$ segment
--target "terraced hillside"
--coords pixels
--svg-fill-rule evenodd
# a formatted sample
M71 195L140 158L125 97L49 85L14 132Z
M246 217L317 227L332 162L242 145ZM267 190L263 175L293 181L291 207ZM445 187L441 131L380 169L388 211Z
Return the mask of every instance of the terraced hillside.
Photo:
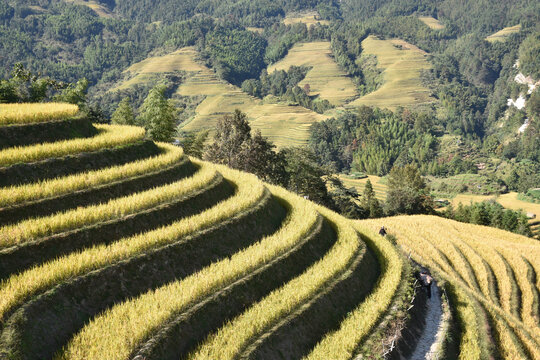
M382 182L382 178L374 175L368 175L367 177L360 179L355 179L349 176L345 175L339 175L340 179L347 188L355 188L359 194L362 194L365 188L367 181L370 180L377 199L383 202L386 198L387 186Z
M260 182L255 176L187 157L179 147L146 141L140 128L125 126L91 125L83 115L59 115L11 118L8 125L0 127L0 136L10 138L17 134L32 134L29 145L8 145L0 151L0 170L4 184L0 184L0 359L357 359L369 353L382 354L381 340L405 317L397 304L409 305L410 267L390 241L374 232L383 222L406 252L445 281L458 324L452 336L459 344L459 359L522 358L538 359L540 344L538 323L540 248L533 240L496 230L426 216L402 217L353 222L280 188Z
M92 126L82 115L76 119L94 130L79 137L66 137L59 124L73 124L71 116L15 120L0 128L3 137L24 132L34 134L35 143L0 150L1 176L12 180L0 187L0 359L92 359L263 358L274 359L282 352L290 358L350 358L376 327L402 281L403 260L389 242L373 234L359 232L350 221L282 189L262 183L254 176L186 157L178 146L145 141L139 129L126 126ZM13 161L5 153L33 154ZM113 133L115 141L103 142L100 138ZM59 136L58 141L50 142L51 133ZM29 179L21 168L33 175Z
M416 261L430 268L440 280L444 280L462 334L459 343L459 358L464 359L488 359L493 358L516 359L540 359L539 293L540 283L538 275L540 268L540 247L536 240L492 228L466 224L431 216L402 216L386 219L362 221L358 225L376 229L382 222L388 229L389 233L396 235L398 243Z
M306 85L310 85L310 95L319 95L320 98L328 100L334 105L339 106L359 96L358 95L355 84L332 58L332 54L329 41L325 41L313 42L299 43L292 47L285 58L274 64L268 67L268 72L270 73L276 70L287 70L292 66L304 66L312 68L298 85L302 87Z
M436 100L430 95L430 91L421 82L420 76L422 69L427 69L431 66L427 60L427 54L417 47L405 41L397 39L382 40L371 35L362 42L362 46L365 54L375 55L377 59L377 66L383 70L383 77L384 81L381 87L375 91L364 96L350 103L351 106L359 106L364 105L384 108L395 109L399 106L403 107L433 103Z
M186 47L169 54L152 57L133 65L125 71L128 78L111 91L120 90L131 86L149 81L160 74L178 71L185 71L188 75L186 81L179 86L177 93L183 96L205 97L195 110L195 116L182 126L185 131L195 131L203 129L212 129L216 123L224 114L232 112L237 108L248 114L253 129L258 129L279 147L302 145L306 143L309 136L309 128L312 123L324 120L326 117L300 106L291 106L279 103L275 104L266 103L243 92L237 87L220 80L214 72L207 67L196 62L197 52L193 47Z
M500 30L493 34L490 35L485 39L490 42L505 41L507 37L508 37L512 34L519 32L521 29L521 24L520 24L513 26L504 28Z

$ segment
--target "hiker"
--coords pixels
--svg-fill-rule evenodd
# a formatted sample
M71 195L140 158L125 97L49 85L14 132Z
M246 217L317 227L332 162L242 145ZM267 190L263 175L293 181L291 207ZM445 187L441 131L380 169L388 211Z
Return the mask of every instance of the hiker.
M431 298L431 287L433 280L433 279L426 271L422 271L420 274L420 278L422 282L422 283L425 288L427 292L428 298Z
M379 231L379 235L384 236L382 237L386 236L387 233L385 227L383 227L385 226L381 227Z

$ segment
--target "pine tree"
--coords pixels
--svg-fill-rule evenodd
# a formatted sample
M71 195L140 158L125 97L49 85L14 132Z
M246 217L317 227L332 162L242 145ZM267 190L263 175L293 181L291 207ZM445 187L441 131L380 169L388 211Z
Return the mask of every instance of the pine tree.
M130 103L130 99L126 96L119 104L116 110L113 114L110 121L114 124L125 125L135 125L135 118L133 110Z
M176 111L171 102L166 99L165 94L166 87L163 85L157 85L150 91L141 108L139 117L137 119L138 124L145 127L148 131L149 137L156 141L171 141L176 131Z

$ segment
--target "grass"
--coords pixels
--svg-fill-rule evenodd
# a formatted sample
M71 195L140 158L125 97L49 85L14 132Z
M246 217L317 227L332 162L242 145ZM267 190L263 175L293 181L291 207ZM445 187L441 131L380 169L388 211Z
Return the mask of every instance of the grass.
M184 158L184 154L181 148L171 145L162 143L157 145L164 153L148 159L135 161L124 165L111 167L79 174L72 175L25 185L0 188L0 207L7 207L22 203L34 201L41 199L59 196L97 186L124 180L137 176L159 170L170 166L180 161Z
M519 32L521 29L521 24L520 24L510 27L506 27L491 35L489 35L486 39L487 41L492 42L501 41L505 41L507 37L511 35L512 34Z
M244 348L255 338L259 337L279 320L288 316L317 293L333 279L345 270L364 245L358 240L358 236L355 230L348 221L334 213L319 206L318 211L336 225L337 237L337 242L323 258L309 268L301 275L295 278L280 288L271 293L262 300L248 309L245 313L236 318L212 335L195 351L187 358L200 360L207 359L230 359L237 358Z
M439 30L444 29L444 25L437 19L433 18L435 17L427 16L420 16L419 19L421 21L425 24L430 28L434 30Z
M79 109L77 105L62 103L26 103L24 104L0 104L0 126L16 125L27 124L66 119L75 115L78 113Z
M199 190L214 179L217 174L213 168L206 166L190 178L180 180L170 184L116 199L111 200L105 203L76 209L39 218L34 218L0 228L0 248L16 245L42 237L83 227L136 213L177 199L191 192Z
M237 281L290 249L309 233L318 218L314 206L297 196L276 187L272 187L273 194L287 201L291 206L291 211L285 223L278 232L265 238L227 259L217 262L182 280L172 283L116 306L96 318L74 337L58 359L98 359L104 356L108 359L126 359L142 341L152 335L158 327L176 314L183 312L191 305Z
M7 166L19 163L28 163L42 160L53 157L60 157L68 155L73 155L78 153L95 151L106 148L111 148L135 142L141 140L145 137L145 129L133 126L107 125L94 125L101 132L92 138L88 138L68 140L51 143L46 143L37 145L13 147L6 149L0 151L0 166Z
M278 70L287 70L292 66L305 66L311 68L304 79L297 86L303 87L309 83L310 89L309 95L317 95L323 99L329 100L333 105L340 106L355 98L359 95L353 82L332 58L332 53L329 41L320 41L318 42L298 43L291 48L285 58L274 64L269 66L268 73Z
M307 25L309 27L316 24L324 25L328 25L331 23L327 20L318 20L319 16L318 12L314 11L306 11L302 12L295 12L287 14L287 15L283 21L284 25L290 25L298 23L302 23Z
M366 105L394 110L400 106L407 107L407 106L427 104L437 101L430 95L430 91L422 83L420 77L422 71L430 68L431 66L427 60L427 54L417 47L399 39L385 40L381 40L374 36L370 36L362 42L362 46L366 54L371 54L377 56L377 67L383 69L383 74L384 83L379 89L352 102L348 105L355 106Z
M497 349L506 359L523 358L524 353L530 353L535 357L540 356L540 329L537 324L539 320L530 314L535 301L530 284L527 279L527 267L522 259L527 259L536 270L540 264L540 247L534 240L497 229L466 224L430 216L403 216L376 221L370 220L364 222L374 230L382 224L388 227L390 233L396 235L398 242L406 252L410 252L414 259L435 271L454 287L456 294L461 293L461 298L470 298L471 306L475 300L482 306L493 320ZM486 351L486 341L481 339L489 337L484 327L476 325L470 321L463 322L462 347L461 352L464 354L465 338L480 339L478 346L472 346L472 353L478 353L477 347ZM518 286L524 302L516 318L512 286ZM492 299L489 281L497 281L501 306ZM496 256L496 252L504 254L515 274L515 279L508 276L504 258ZM495 274L495 280L489 278L485 273L486 269L482 263L482 259L486 261ZM464 312L469 311L458 306L457 310L460 317L464 319L472 317ZM462 354L462 358L470 358ZM478 281L479 288L475 287Z
M234 196L199 214L179 220L173 224L127 238L122 239L109 245L96 246L90 249L65 256L35 267L29 270L11 277L0 283L0 323L4 321L6 314L16 306L36 293L44 290L58 283L113 263L126 259L154 248L168 244L188 235L219 223L250 208L263 197L265 189L261 182L253 175L238 172L222 166L212 165L228 180L234 183L238 188Z

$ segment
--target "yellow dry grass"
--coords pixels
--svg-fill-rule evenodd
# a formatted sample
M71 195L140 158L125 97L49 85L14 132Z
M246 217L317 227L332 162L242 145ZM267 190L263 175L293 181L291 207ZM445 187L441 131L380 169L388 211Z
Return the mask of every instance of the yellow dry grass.
M319 95L320 98L329 100L333 104L338 106L342 105L359 96L355 85L343 70L340 69L338 65L331 56L330 42L326 41L320 41L318 42L300 43L293 46L289 51L286 57L268 68L268 73L278 70L288 70L292 65L299 66L307 66L312 68L307 74L305 78L299 84L300 88L309 83L310 89L310 95Z
M213 168L206 166L191 177L184 179L159 187L120 198L113 199L105 203L76 209L39 218L33 218L11 225L0 227L0 248L12 246L57 233L71 230L130 215L183 197L192 192L199 190L211 182L217 175Z
M425 24L430 28L435 30L439 30L444 28L444 26L439 20L434 18L430 16L420 16L419 19L421 21Z
M331 23L327 20L318 20L319 16L318 12L314 11L304 11L306 12L292 13L287 14L283 22L286 25L290 25L298 23L302 23L307 25L309 27L317 24L324 25L328 25Z
M4 126L16 124L26 124L50 121L66 119L77 114L79 110L77 105L62 103L24 103L20 104L0 104L0 126Z
M504 28L493 34L488 36L486 39L487 41L492 42L501 41L505 41L508 36L521 30L521 24L520 24L513 26Z
M338 238L336 243L321 260L310 267L302 274L268 295L262 300L249 308L242 314L213 334L192 354L187 358L200 360L207 359L233 359L238 357L245 347L255 338L259 337L278 321L294 313L299 306L307 302L327 285L331 281L342 273L364 245L358 240L358 236L350 221L322 207L317 207L317 210L335 224Z
M364 105L390 109L393 110L400 106L404 107L432 103L436 101L430 94L430 90L423 86L420 77L422 70L429 69L430 65L427 59L427 54L422 50L411 44L399 39L385 40L381 40L376 37L371 35L362 42L363 49L366 54L371 54L377 56L377 67L383 70L383 75L384 83L379 89L352 102L348 105L357 106Z
M317 214L312 204L280 188L272 187L272 193L291 204L289 216L280 230L274 234L233 255L232 257L213 264L182 280L172 283L116 306L96 318L79 333L73 339L58 358L63 359L100 359L104 357L108 359L124 359L146 339L153 334L158 327L176 314L186 311L188 307L237 281L285 253L292 248L307 235L317 220Z
M26 163L38 161L53 157L60 157L85 152L91 152L107 148L111 148L136 142L143 139L145 135L145 129L140 127L117 125L94 125L101 132L92 138L74 139L28 146L21 146L8 148L0 151L0 166L7 166L19 163Z
M61 195L115 182L138 176L160 170L185 160L182 149L172 145L162 143L158 143L158 146L164 153L153 157L133 162L124 165L111 167L79 174L72 175L25 185L0 188L0 207L5 207L18 204Z
M194 161L202 165L212 167L221 173L225 179L237 185L237 191L235 195L219 203L213 207L199 214L184 218L170 225L130 237L119 240L109 245L99 245L84 251L70 254L37 266L0 282L0 321L3 321L6 315L11 309L38 292L46 289L56 284L133 256L170 243L199 231L215 225L253 207L264 195L265 189L262 183L253 175L242 173L222 166Z
M537 359L540 355L540 331L538 320L533 314L533 306L538 306L535 302L531 286L527 278L527 267L522 259L527 259L536 270L540 265L540 245L534 240L497 229L467 224L431 216L403 216L379 220L370 220L361 222L374 229L383 224L389 229L389 233L396 235L398 242L406 252L410 252L415 260L429 267L445 280L450 282L472 305L476 300L493 317L499 337L497 345L506 359L521 358L524 350L530 352ZM471 338L481 338L486 328L471 320L466 322L465 333L469 333ZM512 299L512 286L518 286L523 300L520 309L516 309ZM516 281L509 278L503 260L508 262L515 273ZM487 269L481 260L484 260L495 275L495 280L490 280L486 273ZM473 353L478 352L473 341L469 344ZM491 294L490 288L500 289L498 294ZM472 317L466 314L460 314L463 318ZM489 281L497 281L494 286ZM461 358L469 358L463 353Z

